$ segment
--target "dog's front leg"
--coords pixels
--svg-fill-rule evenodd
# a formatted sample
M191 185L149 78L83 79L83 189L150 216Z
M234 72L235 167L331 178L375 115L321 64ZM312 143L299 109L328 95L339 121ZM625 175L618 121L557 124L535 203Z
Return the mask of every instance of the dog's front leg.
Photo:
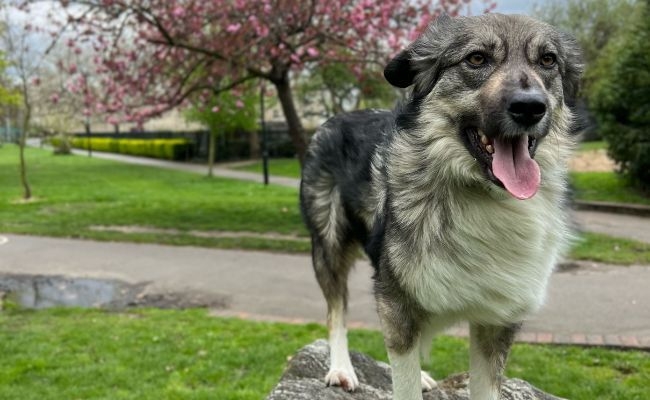
M422 400L422 387L419 354L419 347L415 345L410 348L402 352L387 346L388 354L392 371L393 396L393 400Z
M514 324L507 326L484 326L470 323L470 400L499 400L501 382L508 354L516 333L521 324Z
M420 368L420 330L417 321L404 312L404 304L398 304L389 300L379 298L378 303L378 309L388 355L392 371L393 400L422 400L423 375Z

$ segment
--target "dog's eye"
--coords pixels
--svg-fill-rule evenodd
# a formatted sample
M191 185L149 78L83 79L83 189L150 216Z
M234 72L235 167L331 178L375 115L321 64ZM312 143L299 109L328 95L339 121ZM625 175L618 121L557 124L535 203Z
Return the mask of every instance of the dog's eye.
M555 54L551 53L545 53L540 59L540 65L546 68L549 68L553 67L556 63L556 58Z
M487 57L483 54L479 52L475 52L470 54L470 55L466 57L466 61L472 66L481 66L487 63Z

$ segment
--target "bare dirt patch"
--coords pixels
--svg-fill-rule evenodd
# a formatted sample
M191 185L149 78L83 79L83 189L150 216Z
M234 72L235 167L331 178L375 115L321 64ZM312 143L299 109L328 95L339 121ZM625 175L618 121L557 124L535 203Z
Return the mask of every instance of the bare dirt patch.
M94 231L111 232L116 232L128 234L151 234L174 235L187 235L204 238L254 238L280 240L303 241L309 241L308 238L295 235L289 235L270 232L265 233L244 231L196 231L198 230L185 231L174 229L168 229L140 226L90 226L89 229Z
M613 172L616 168L616 163L607 156L606 150L602 149L592 150L578 152L569 162L570 171L581 172Z

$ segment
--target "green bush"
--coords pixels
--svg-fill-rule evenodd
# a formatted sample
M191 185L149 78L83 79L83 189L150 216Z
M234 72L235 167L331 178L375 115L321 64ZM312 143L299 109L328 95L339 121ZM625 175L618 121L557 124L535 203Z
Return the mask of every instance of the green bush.
M71 154L71 150L72 148L71 144L70 137L66 135L58 135L55 137L50 139L51 144L54 149L54 155L67 155Z
M607 142L610 156L619 164L621 172L628 176L635 185L646 191L650 190L650 12L648 4L642 1L636 1L638 11L631 15L628 27L610 42L592 70L594 83L589 92L589 102L599 123L602 135Z
M70 140L71 145L75 148L86 149L90 148L95 151L106 152L171 160L185 160L194 154L194 144L186 139L126 139L104 138L91 138L75 137ZM52 145L56 147L58 144L56 139L52 139Z

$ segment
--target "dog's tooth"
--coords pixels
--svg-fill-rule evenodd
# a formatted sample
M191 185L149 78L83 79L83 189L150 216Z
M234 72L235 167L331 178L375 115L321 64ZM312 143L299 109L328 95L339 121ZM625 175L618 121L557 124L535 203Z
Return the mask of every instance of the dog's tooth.
M482 144L485 145L489 144L489 140L485 134L481 129L477 129L477 133L479 137Z
M494 152L494 147L491 145L486 145L486 151L491 154L495 153Z

